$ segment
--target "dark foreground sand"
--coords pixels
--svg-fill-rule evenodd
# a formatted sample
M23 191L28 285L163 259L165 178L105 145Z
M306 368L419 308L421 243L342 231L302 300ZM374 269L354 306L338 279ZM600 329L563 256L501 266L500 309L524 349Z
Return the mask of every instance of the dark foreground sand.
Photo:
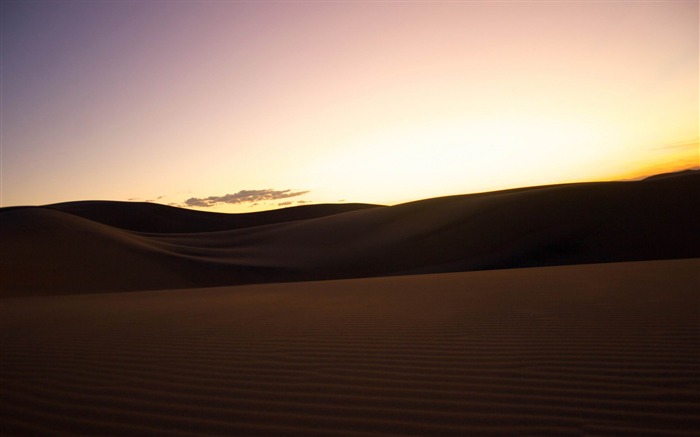
M0 300L0 435L45 435L68 433L87 435L459 435L697 435L700 430L700 259L568 266L380 278L127 293L7 298Z

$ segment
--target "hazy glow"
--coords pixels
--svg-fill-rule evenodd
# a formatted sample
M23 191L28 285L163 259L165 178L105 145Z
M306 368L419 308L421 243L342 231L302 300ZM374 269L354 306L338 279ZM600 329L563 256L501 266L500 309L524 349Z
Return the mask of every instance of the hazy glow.
M85 199L146 200L179 204L190 198L222 197L247 190L311 191L302 197L258 204L219 204L211 210L246 211L276 207L281 203L355 201L389 204L429 197L547 183L624 178L698 165L698 2L355 2L339 3L169 2L56 2L2 2L2 206Z

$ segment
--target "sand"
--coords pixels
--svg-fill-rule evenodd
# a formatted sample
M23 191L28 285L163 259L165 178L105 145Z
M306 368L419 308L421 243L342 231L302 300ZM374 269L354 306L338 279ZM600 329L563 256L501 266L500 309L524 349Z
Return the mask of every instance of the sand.
M586 436L700 435L700 172L687 172L634 182L568 184L430 199L389 207L362 204L320 205L241 215L215 214L141 203L85 201L35 207L0 208L0 435L423 435Z
M46 435L66 433L86 435L386 435L696 435L700 427L700 299L698 292L700 259L601 264L198 289L2 299L0 309L0 435Z

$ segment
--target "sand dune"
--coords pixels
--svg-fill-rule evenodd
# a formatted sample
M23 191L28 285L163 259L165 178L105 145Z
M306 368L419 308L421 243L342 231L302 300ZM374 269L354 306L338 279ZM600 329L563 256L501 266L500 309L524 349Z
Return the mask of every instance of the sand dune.
M77 202L39 207L17 207L0 209L0 435L423 435L692 436L700 431L700 293L699 172L693 172L632 182L557 185L424 200L390 207L367 205L322 205L246 215L211 214L147 204L112 202Z
M451 435L692 436L700 429L700 297L698 290L700 259L522 269L135 293L117 293L3 299L0 308L0 435L51 435L61 433L85 435Z
M351 203L345 204L326 204L299 206L261 212L237 214L214 213L180 208L145 202L87 201L77 201L48 205L44 208L65 212L94 221L123 229L142 232L178 233L189 232L205 232L238 229L297 220L315 218L363 209L380 207L376 205Z
M431 199L389 207L367 205L302 207L259 215L235 215L200 213L155 205L120 203L76 203L44 207L10 208L0 210L0 236L4 244L0 257L0 293L5 296L182 288L257 283L481 270L519 267L700 257L700 234L697 223L700 212L700 172L632 182L569 184ZM227 229L207 232L136 232L127 229L147 230L161 225L166 229Z

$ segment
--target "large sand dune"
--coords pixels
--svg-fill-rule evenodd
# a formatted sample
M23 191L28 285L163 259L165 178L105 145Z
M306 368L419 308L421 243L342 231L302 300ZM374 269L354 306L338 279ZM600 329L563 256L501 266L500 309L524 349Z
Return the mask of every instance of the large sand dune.
M449 435L694 436L700 429L700 296L698 292L700 259L554 267L133 293L110 293L64 296L4 298L0 307L0 435L352 435ZM100 236L111 238L101 227L94 227ZM138 253L140 239L130 242Z
M691 172L634 182L571 184L431 199L390 207L371 205L322 205L243 215L213 214L139 203L76 202L38 207L3 208L0 216L0 435L451 435L692 436L700 432L700 200L700 173Z
M0 235L3 246L0 256L0 292L3 296L163 289L256 283L362 277L588 263L700 257L700 234L697 223L700 216L700 173L694 172L642 181L557 185L424 200L390 207L367 205L322 205L262 213L235 215L204 213L148 204L112 202L78 202L40 207L15 207L0 210Z

